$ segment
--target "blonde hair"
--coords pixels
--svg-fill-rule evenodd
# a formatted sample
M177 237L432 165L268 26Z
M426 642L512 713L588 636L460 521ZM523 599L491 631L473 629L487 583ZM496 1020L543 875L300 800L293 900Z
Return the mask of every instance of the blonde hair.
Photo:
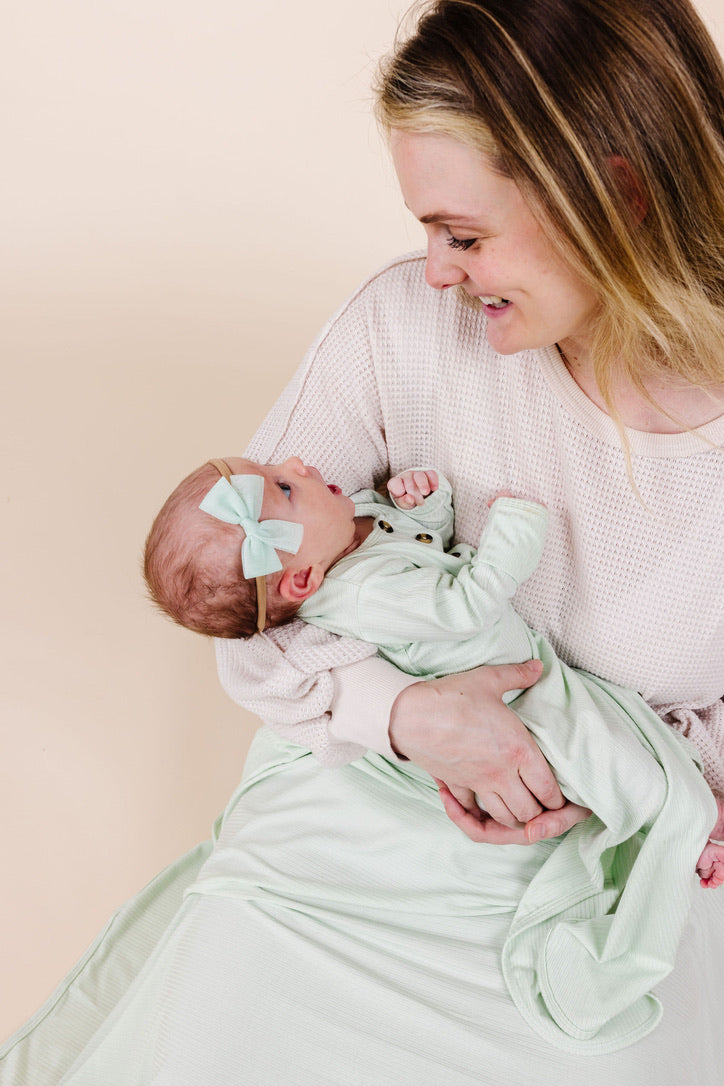
M669 375L706 389L724 382L724 72L720 55L691 4L682 0L435 0L413 7L414 29L380 65L376 88L376 110L383 128L445 133L484 152L493 167L516 182L554 244L601 301L591 348L595 377L612 416L623 433L612 390L618 381L629 382L654 404L643 383L652 376Z
M218 470L207 463L188 475L169 496L156 517L145 542L143 560L143 572L150 600L167 616L181 626L204 635L226 638L250 638L257 630L257 600L255 579L244 578L240 549L245 535L241 526L224 523L197 508L219 477ZM279 626L293 619L300 605L285 602L275 591L267 589L267 626Z

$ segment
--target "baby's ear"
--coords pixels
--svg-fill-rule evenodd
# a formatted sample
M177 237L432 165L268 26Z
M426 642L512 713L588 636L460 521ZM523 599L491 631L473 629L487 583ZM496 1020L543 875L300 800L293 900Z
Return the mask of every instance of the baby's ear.
M300 604L318 590L324 578L324 572L321 566L316 564L302 569L289 567L282 572L277 588L280 596L289 602Z

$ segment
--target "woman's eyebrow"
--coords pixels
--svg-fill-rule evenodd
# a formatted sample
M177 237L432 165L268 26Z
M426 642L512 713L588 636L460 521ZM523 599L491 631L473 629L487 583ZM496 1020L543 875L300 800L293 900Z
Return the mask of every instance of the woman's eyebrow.
M437 211L419 217L418 220L421 224L428 224L441 222L450 223L467 223L472 224L477 222L476 216L469 214L464 214L442 211ZM414 216L414 212L409 205L405 200L405 206Z
M468 216L458 215L453 213L441 212L435 212L420 217L418 221L421 223L426 224L441 222L469 222L473 220Z

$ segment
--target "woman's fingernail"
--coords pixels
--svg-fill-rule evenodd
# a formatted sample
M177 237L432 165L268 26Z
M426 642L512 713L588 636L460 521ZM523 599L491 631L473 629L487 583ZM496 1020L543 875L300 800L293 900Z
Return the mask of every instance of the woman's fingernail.
M531 843L537 842L543 838L545 834L544 828L540 826L535 826L530 829L528 834L528 838Z

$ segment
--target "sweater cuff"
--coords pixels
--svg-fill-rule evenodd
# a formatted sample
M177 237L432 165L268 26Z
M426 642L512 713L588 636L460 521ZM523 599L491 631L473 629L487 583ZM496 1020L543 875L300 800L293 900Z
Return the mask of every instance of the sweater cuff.
M395 700L402 690L420 681L419 676L410 676L377 656L371 656L361 661L335 668L331 672L333 680L332 716L329 728L330 736L339 742L352 742L375 752L396 763L402 762L390 745L389 730L390 713Z

